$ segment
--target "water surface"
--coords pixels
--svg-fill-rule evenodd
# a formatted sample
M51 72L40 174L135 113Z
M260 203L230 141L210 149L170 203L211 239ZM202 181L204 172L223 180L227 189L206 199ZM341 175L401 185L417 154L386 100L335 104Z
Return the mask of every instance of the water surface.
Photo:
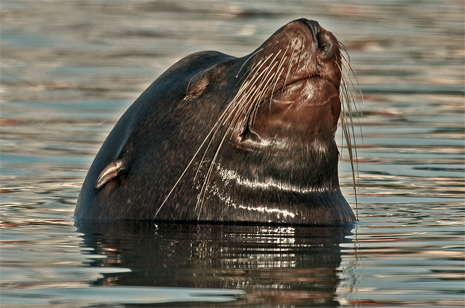
M276 307L369 306L461 307L464 303L464 136L464 1L286 1L142 1L8 1L2 1L1 18L1 267L2 307L188 306L221 307ZM91 162L107 134L124 111L155 78L180 58L198 50L217 50L237 56L248 54L285 23L301 17L317 20L334 33L347 47L364 101L356 99L363 114L356 129L359 179L357 207L351 186L352 179L347 151L341 150L340 179L343 193L358 213L359 223L343 227L240 226L127 223L75 224L72 216L79 190Z

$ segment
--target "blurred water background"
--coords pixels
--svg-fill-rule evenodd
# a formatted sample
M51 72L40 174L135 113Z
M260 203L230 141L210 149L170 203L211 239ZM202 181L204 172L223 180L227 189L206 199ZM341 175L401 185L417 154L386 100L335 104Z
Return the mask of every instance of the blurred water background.
M387 307L460 307L464 305L464 130L464 0L303 1L135 0L131 1L103 0L3 0L1 4L1 231L1 307L336 307L340 306ZM358 136L359 179L358 224L345 228L136 224L95 224L76 227L72 217L79 190L91 162L104 139L123 112L154 79L180 58L200 50L216 50L237 56L248 54L285 23L301 17L317 20L346 44L364 101L357 99L364 116L359 119L363 140ZM340 179L343 192L355 209L348 155L344 150L340 167Z

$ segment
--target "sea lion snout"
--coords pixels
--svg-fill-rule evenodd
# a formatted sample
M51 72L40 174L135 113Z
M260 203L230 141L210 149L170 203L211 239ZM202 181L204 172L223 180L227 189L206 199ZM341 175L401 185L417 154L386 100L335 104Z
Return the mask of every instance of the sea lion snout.
M242 129L236 131L238 143L238 147L265 150L274 152L283 150L287 152L289 148L310 148L314 139L324 139L327 143L332 143L340 114L341 104L339 97L339 88L341 80L341 61L339 43L334 35L320 26L318 22L305 19L300 19L289 23L280 29L259 48L257 54L253 53L252 65L250 69L251 73L243 83L241 95L239 100L249 111L240 117L249 121L242 121Z

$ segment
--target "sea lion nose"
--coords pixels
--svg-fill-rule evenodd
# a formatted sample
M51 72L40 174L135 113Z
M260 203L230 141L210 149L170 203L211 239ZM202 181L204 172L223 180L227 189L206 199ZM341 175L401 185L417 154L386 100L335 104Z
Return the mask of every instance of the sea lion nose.
M336 38L333 34L322 27L320 25L317 21L313 20L309 20L304 18L297 20L301 23L304 24L309 28L312 33L314 42L318 42L318 49L320 49L322 53L323 59L328 60L332 58L336 53L338 48L337 45L338 43Z
M322 27L321 27L317 21L304 19L300 19L299 22L306 25L310 30L312 34L314 41L318 43L318 48L322 51L322 55L324 59L328 60L332 58L336 54L338 47L338 41L331 32L327 31Z
M300 19L299 22L305 25L310 29L313 36L315 42L318 42L317 34L318 36L318 34L321 30L319 23L317 21L305 19Z

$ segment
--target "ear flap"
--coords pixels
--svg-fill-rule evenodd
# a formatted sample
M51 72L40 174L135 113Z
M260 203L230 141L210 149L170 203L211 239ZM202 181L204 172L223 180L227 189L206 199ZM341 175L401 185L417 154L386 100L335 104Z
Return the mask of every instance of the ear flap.
M99 189L109 182L114 178L117 177L124 168L124 164L122 160L121 159L117 159L106 166L100 174L97 179L96 183L94 187L95 189Z

